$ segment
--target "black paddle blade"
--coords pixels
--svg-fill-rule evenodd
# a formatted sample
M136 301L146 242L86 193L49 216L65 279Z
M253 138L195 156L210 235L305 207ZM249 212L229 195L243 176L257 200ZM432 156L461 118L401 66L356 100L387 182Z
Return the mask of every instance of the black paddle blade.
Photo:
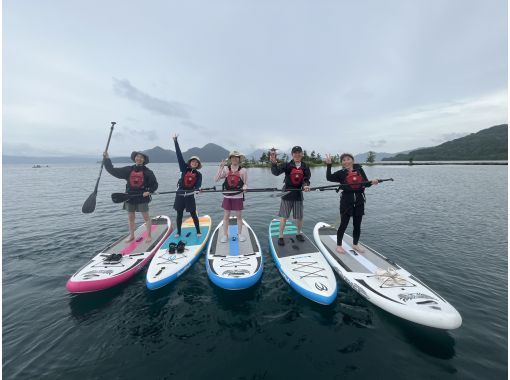
M97 193L95 190L87 199L84 203L82 207L82 213L84 213L86 214L94 212L96 205L96 201Z
M125 202L129 198L128 194L124 193L112 193L111 196L113 202L116 203L120 203Z

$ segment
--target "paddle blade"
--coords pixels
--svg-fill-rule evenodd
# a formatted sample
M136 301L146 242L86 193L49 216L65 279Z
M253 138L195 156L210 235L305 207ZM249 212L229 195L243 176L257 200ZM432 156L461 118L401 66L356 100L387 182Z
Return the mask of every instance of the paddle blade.
M124 193L112 193L111 196L113 202L116 203L120 203L125 202L129 198L128 194Z
M86 214L94 212L96 205L96 199L97 193L95 190L87 199L84 203L82 207L82 213L84 213Z

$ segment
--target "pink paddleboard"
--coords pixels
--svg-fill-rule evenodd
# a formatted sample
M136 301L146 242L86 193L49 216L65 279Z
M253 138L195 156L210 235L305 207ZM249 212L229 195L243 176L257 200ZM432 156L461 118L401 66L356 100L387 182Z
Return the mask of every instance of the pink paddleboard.
M135 232L135 239L130 242L125 242L127 235L106 248L75 273L68 281L66 286L69 292L74 293L81 293L92 292L106 289L116 285L125 281L132 277L147 264L163 242L171 233L173 229L170 218L166 216L158 216L152 219L152 227L151 229L152 241L147 241L148 232L144 222ZM112 254L120 254L119 259L115 260L109 260Z

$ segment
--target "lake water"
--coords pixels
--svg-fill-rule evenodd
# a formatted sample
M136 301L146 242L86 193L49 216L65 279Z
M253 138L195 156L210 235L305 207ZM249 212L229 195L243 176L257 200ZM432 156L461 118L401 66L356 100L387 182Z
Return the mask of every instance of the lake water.
M368 188L361 240L413 273L450 302L463 316L463 325L457 330L446 332L420 327L392 316L368 303L338 278L339 298L330 306L320 306L300 296L283 281L268 252L267 225L277 214L280 200L267 194L247 194L244 216L258 236L264 252L265 264L261 283L245 292L221 291L208 280L203 257L177 281L155 292L145 287L145 270L128 282L107 291L85 295L71 295L65 289L67 278L105 246L127 232L127 217L120 205L111 203L110 193L124 191L124 182L103 173L94 214L82 215L81 206L93 189L100 165L54 165L34 170L30 165L3 165L3 377L10 379L132 379L410 379L498 379L507 377L507 215L507 166L377 166L364 168L370 178L394 177L395 181ZM305 233L310 235L316 221L339 224L338 193L329 192L305 194ZM211 215L215 226L222 216L220 194L203 194L197 197L198 212ZM176 164L151 164L160 184L160 191L173 190L179 174ZM250 187L281 187L283 177L273 177L268 169L249 168ZM151 215L165 214L175 218L172 195L155 195L151 204ZM325 168L313 168L312 185L326 185ZM203 167L203 187L211 186L216 166Z

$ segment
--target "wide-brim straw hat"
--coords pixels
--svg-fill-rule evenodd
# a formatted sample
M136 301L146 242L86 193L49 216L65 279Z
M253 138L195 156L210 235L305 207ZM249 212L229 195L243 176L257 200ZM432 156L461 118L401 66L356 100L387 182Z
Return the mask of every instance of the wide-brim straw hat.
M144 165L149 163L149 156L142 152L137 151L133 151L131 154L131 159L134 163L136 155L140 154L141 155L144 157Z
M197 156L193 156L189 158L187 162L188 166L190 166L190 162L193 160L199 161L198 162L197 170L198 168L199 170L202 166L200 158Z
M228 156L229 160L232 156L239 157L240 161L243 161L245 157L243 154L235 150L229 153L229 158Z

